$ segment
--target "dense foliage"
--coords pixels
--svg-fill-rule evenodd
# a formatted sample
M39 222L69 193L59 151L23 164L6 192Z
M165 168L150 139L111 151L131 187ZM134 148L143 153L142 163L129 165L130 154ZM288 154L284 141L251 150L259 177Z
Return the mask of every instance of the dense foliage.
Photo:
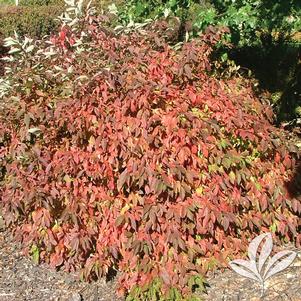
M104 17L81 16L81 9L74 5L73 10L77 18L64 20L64 27L49 41L22 40L18 37L6 39L6 45L11 47L5 76L0 83L1 104L0 127L1 184L0 188L2 212L6 222L22 242L25 250L37 260L70 270L82 269L84 278L106 275L113 269L120 271L118 293L127 293L129 300L198 300L194 289L203 287L203 274L215 264L226 265L227 259L243 253L250 238L262 231L273 231L276 240L292 241L300 246L301 206L300 199L289 194L286 184L293 175L297 153L285 143L286 132L271 126L273 115L270 108L259 101L253 93L251 83L240 78L220 80L210 76L210 54L222 33L211 28L206 34L176 50L155 34L155 28L117 34L103 27Z
M1 7L0 12L0 33L7 37L14 34L14 31L21 35L27 35L35 37L42 37L58 29L59 29L59 23L56 19L58 15L64 11L64 4L61 3L56 5L30 6L5 6Z
M166 16L177 16L182 21L190 24L185 24L188 31L193 31L204 30L208 25L219 26L228 26L231 31L231 41L236 45L247 45L259 43L268 43L270 38L281 39L287 38L292 34L300 30L301 24L301 5L300 1L296 0L283 1L279 0L256 0L241 0L237 1L227 0L208 0L204 1L188 0L167 0L163 1L159 0L145 0L141 1L133 0L123 2L123 5L118 6L118 11L120 19L124 22L135 21L143 21L148 18L154 18Z
M150 18L155 19L166 17L169 22L176 24L179 28L177 40L185 40L188 34L192 36L204 31L209 26L226 26L230 29L230 33L224 37L231 43L231 47L218 47L214 54L226 69L235 62L238 70L241 65L240 72L252 71L253 76L259 81L261 90L268 90L271 94L277 115L278 123L292 120L296 121L300 116L301 95L296 87L301 86L297 76L299 68L298 58L301 52L300 30L301 26L301 2L297 0L282 1L278 0L240 0L236 1L228 0L206 0L202 1L190 0L141 0L129 0L118 4L116 10L120 23L137 22L144 22Z

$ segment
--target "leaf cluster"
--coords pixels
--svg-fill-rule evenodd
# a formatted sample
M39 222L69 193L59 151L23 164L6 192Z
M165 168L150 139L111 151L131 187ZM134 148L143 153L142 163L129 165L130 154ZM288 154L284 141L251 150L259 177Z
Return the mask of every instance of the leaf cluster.
M250 0L230 1L212 0L199 1L193 0L185 0L151 1L145 0L141 1L131 0L123 3L118 6L118 14L121 22L127 23L131 20L141 22L150 18L154 19L164 17L174 16L179 18L186 26L186 30L196 33L205 29L209 26L228 26L231 32L229 38L234 45L239 46L264 44L271 38L276 41L290 39L291 35L299 31L301 22L301 10L300 1L296 0L283 1L279 0L272 0L266 1L260 0L256 1Z

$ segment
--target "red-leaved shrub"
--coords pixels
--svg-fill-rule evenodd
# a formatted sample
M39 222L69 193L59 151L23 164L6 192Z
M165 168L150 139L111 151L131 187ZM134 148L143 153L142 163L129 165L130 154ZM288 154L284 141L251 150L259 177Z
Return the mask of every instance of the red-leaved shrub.
M184 45L181 50L175 50L152 32L146 31L115 35L103 29L95 18L87 17L81 28L85 36L65 25L50 45L40 40L21 67L17 60L10 65L14 72L6 76L15 87L3 97L5 104L1 112L1 164L2 168L1 205L4 217L28 253L34 252L36 257L54 267L63 267L67 270L83 269L84 278L106 275L113 269L120 271L119 293L129 293L128 300L179 300L188 297L192 300L193 288L203 285L202 275L215 263L226 265L227 259L244 253L250 239L262 231L273 231L276 240L293 241L300 245L301 206L300 199L289 197L284 185L291 178L295 164L294 151L285 143L286 133L270 125L273 115L270 108L260 103L252 91L251 84L243 79L219 80L209 75L211 49L219 38L219 34L212 32Z

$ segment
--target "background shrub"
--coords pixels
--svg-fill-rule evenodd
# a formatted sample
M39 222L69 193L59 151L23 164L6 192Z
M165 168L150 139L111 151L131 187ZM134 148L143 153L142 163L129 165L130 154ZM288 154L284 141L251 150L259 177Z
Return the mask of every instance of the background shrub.
M58 23L57 17L65 11L65 4L64 0L33 0L23 1L21 0L19 6L15 6L14 2L10 3L8 1L3 4L0 3L0 33L6 37L14 35L14 31L23 36L25 35L39 38L50 34L58 29L59 21ZM108 0L95 0L93 4L97 11L100 13L110 5L112 1ZM115 1L118 4L122 1ZM89 1L84 1L86 5Z
M227 265L227 259L244 253L249 239L263 231L273 231L276 241L292 241L300 246L301 207L300 198L290 195L286 183L293 177L297 154L295 148L285 142L288 133L271 125L273 117L270 107L261 103L253 92L251 83L238 77L226 80L219 80L210 76L210 56L213 47L220 39L222 33L211 28L206 34L176 50L151 31L138 31L126 34L117 34L103 27L103 18L89 17L74 24L72 30L66 25L50 42L9 39L5 43L12 45L10 63L4 81L9 87L2 98L0 120L0 138L1 168L4 174L0 188L2 213L7 223L22 242L26 253L33 253L36 259L70 270L83 269L83 277L88 278L106 275L113 269L120 270L119 293L126 293L129 300L197 300L196 287L203 289L204 273L214 265Z
M46 6L53 5L57 6L59 5L64 7L65 6L65 2L62 0L28 0L24 1L20 0L21 2L20 1L21 6L36 6L34 7L41 6Z
M287 1L275 0L262 1L244 0L237 1L227 0L207 0L203 1L189 0L173 0L163 1L157 0L151 1L145 0L143 1L132 0L121 2L118 6L118 11L121 21L126 23L131 20L140 22L148 18L155 18L172 15L177 16L183 22L191 22L189 31L194 31L203 30L210 26L226 26L230 28L230 39L233 44L237 46L242 46L263 43L269 43L269 39L281 40L289 37L300 30L301 21L300 17L301 5L298 0L291 0Z
M34 37L41 37L49 34L54 31L58 28L59 23L56 19L64 10L64 5L63 4L59 5L48 5L28 7L22 6L7 6L1 7L0 16L0 31L5 37L14 35L14 31L23 36L26 35Z

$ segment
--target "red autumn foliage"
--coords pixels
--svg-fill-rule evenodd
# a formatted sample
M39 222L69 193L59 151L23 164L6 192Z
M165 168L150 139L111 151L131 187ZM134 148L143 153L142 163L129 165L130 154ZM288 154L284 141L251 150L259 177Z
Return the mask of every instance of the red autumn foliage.
M209 75L211 47L219 40L219 34L212 32L184 45L182 49L176 51L152 32L111 35L91 22L86 27L89 48L77 55L73 46L76 36L65 28L55 39L60 55L41 62L50 69L56 65L66 70L73 65L74 72L66 81L58 83L56 78L44 74L34 77L30 90L18 90L12 94L20 99L3 110L0 118L2 167L5 171L1 188L1 206L5 219L28 252L33 244L39 247L40 259L55 267L63 267L67 270L84 269L85 278L105 275L112 269L120 270L119 293L133 292L135 287L146 288L159 278L162 283L160 290L164 295L173 287L185 297L191 294L191 279L205 272L213 258L225 266L227 257L238 255L247 248L248 240L262 231L274 231L276 239L285 239L300 244L301 208L300 199L288 196L285 185L292 175L295 164L295 153L285 142L286 133L271 125L271 109L260 103L254 94L250 83L240 78L219 80ZM24 69L13 75L24 84ZM88 77L84 83L75 80L81 75Z

